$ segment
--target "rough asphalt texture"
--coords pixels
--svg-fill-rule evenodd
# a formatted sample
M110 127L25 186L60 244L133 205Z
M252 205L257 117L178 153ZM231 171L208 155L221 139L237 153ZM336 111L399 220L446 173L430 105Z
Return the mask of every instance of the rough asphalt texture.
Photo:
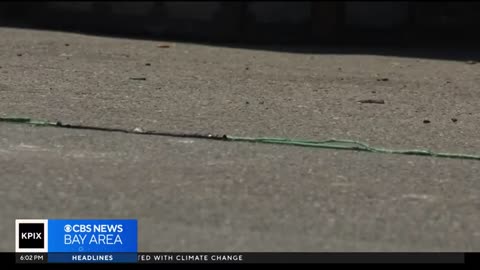
M480 251L480 162L474 161L252 144L40 127L0 123L0 237L0 251L14 251L14 220L18 218L139 218L139 251ZM0 116L25 116L67 123L164 131L321 139L336 138L361 140L375 146L399 148L428 148L436 151L480 154L479 106L480 65L453 60L374 55L338 54L312 54L90 36L68 33L0 28ZM361 103L360 100L381 100L385 103Z

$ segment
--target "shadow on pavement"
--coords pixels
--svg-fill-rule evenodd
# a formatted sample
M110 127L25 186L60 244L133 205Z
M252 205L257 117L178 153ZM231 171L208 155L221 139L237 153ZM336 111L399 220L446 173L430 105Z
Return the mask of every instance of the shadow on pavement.
M230 38L226 39L199 35L163 33L155 33L138 26L143 22L131 23L120 20L113 23L102 25L102 21L91 20L80 23L73 23L73 19L66 23L66 18L59 18L54 24L51 20L45 21L34 18L17 20L19 19L0 20L0 27L5 27L22 29L45 30L117 38L122 38L144 40L152 40L198 44L213 46L292 53L309 54L335 54L376 55L447 60L456 61L469 61L480 62L479 39L471 35L469 30L458 31L454 30L448 30L426 34L421 31L408 33L400 31L366 31L362 32L356 31L344 31L341 38L333 39L329 42L302 41L296 40L245 41L240 38ZM277 30L277 34L281 36L281 31ZM110 26L116 23L116 27ZM121 27L118 23L122 23Z

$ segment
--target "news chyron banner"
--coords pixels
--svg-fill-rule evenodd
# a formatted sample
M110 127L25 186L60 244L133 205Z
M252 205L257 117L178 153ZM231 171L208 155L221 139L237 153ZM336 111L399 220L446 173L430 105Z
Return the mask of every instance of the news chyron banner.
M75 220L47 219L16 219L16 262L27 262L64 263L137 263L137 220L127 219L79 219Z
M229 252L138 252L138 245L137 220L129 219L78 219L74 220L58 219L17 219L15 226L15 259L16 263L26 263L30 264L45 263L139 263L143 264L178 263L313 263L406 263L463 263L467 262L467 256L462 253L446 253L442 252L432 253L333 253L289 252L275 253L265 253L245 252L241 253ZM475 261L475 256L469 255L468 261Z

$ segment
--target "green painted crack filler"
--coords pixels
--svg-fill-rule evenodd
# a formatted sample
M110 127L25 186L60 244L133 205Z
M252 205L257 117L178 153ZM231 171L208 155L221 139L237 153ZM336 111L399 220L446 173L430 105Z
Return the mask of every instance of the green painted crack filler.
M16 123L37 126L45 126L61 128L84 129L102 131L118 132L151 135L167 136L189 138L196 138L216 140L245 142L271 144L280 144L307 147L359 151L379 153L426 156L444 158L480 160L480 155L459 154L449 153L439 153L426 150L413 149L411 150L396 150L377 147L373 147L361 142L352 140L348 140L332 139L320 141L267 137L242 137L226 135L221 136L208 134L207 135L190 133L186 134L178 133L161 132L132 130L115 128L109 128L90 126L64 124L60 122L55 122L39 120L34 120L29 118L19 117L0 117L0 122Z

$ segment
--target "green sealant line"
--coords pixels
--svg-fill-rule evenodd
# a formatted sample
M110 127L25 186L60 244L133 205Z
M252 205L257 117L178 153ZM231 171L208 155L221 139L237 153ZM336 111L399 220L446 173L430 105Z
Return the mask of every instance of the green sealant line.
M349 150L362 151L376 153L398 154L407 155L429 156L434 157L446 158L467 159L480 160L480 155L459 154L451 153L439 153L426 150L420 150L416 149L408 150L396 150L377 147L373 147L359 141L335 139L320 141L290 139L284 138L271 138L269 137L257 138L226 136L228 140L236 141L252 142L274 144L282 144L318 148L326 148L344 150Z
M480 160L480 155L459 154L451 153L439 153L426 150L413 149L411 150L396 150L377 147L373 147L361 142L352 140L332 139L319 141L269 137L244 137L225 135L197 134L191 133L185 134L177 133L146 131L136 129L132 130L115 128L109 128L90 126L64 124L60 122L53 122L20 117L0 117L0 122L16 123L25 124L36 126L45 126L76 129L84 129L102 131L130 133L145 135L153 135L189 138L196 138L216 140L244 142L271 144L280 144L307 147L346 150L361 151L375 153L427 156L443 158L468 159L473 160Z

